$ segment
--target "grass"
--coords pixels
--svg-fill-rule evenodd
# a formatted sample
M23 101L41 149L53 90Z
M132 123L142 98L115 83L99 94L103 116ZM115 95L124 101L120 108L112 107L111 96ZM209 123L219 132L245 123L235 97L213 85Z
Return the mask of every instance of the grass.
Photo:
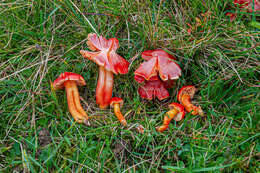
M224 14L228 11L237 11L230 1L205 1L199 0L189 1L185 0L163 1L92 1L52 0L30 1L0 1L0 130L0 172L18 171L37 172L190 172L260 172L259 161L260 157L259 96L259 49L259 30L256 26L260 14L239 13L237 19L232 23ZM95 103L95 90L97 78L97 65L81 57L78 50L87 49L86 38L89 32L95 32L108 38L116 36L121 44L118 53L131 63L130 70L127 75L116 76L113 95L124 98L125 104L122 111L130 125L126 128L120 126L111 110L100 110ZM138 84L134 82L133 73L142 61L140 55L142 51L161 47L177 57L183 72L182 77L170 91L171 98L161 101L147 101L140 98L137 92ZM65 94L62 90L55 93L50 91L50 83L63 71L79 73L87 80L87 86L80 89L83 104L89 115L95 116L89 127L75 123L68 111ZM182 85L195 85L198 89L194 101L201 105L207 116L203 118L189 115L181 122L172 122L168 130L163 133L156 132L155 127L162 123L163 115L168 109L168 104L175 101L177 92ZM139 123L146 129L143 135L136 132L134 126ZM210 14L205 23L201 14L208 11ZM190 28L187 23L192 25L191 35L186 31ZM195 27L200 21L203 25Z

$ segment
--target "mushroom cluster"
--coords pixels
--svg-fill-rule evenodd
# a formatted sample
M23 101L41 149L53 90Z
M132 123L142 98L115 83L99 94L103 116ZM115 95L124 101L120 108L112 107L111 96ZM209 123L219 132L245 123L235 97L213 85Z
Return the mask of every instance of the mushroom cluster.
M180 89L178 93L177 98L180 103L172 103L169 105L170 111L166 112L166 114L164 117L163 125L160 126L155 129L160 132L161 132L165 131L168 127L170 123L170 122L173 118L175 121L180 121L184 118L185 114L185 111L192 114L193 115L197 115L204 116L203 110L202 110L200 106L196 106L191 103L191 100L194 96L196 89L194 86L190 85L186 86L184 86Z
M129 62L116 53L119 46L118 40L115 38L105 39L107 38L90 33L88 37L87 45L93 52L82 50L80 52L83 57L95 62L99 67L99 74L96 91L96 103L103 109L110 105L114 110L115 115L123 126L127 126L127 122L120 110L123 104L123 100L117 96L112 98L113 82L113 75L122 74L126 74L128 71ZM138 90L138 92L142 98L151 100L157 97L160 101L170 96L167 89L172 87L174 83L181 75L181 67L175 62L176 58L161 49L156 49L154 50L148 50L143 52L141 56L145 60L134 73L134 77L137 82L141 84ZM77 86L85 86L86 82L82 76L78 74L70 72L63 72L52 84L52 88L56 90L65 88L66 92L69 111L76 122L88 124L89 117L80 104L80 98ZM204 116L203 112L200 106L196 106L191 103L191 100L195 93L195 86L183 86L180 90L177 97L180 103L171 103L169 106L170 110L165 114L163 124L155 129L161 133L167 129L172 119L176 121L181 121L185 115L185 110L193 115L199 115ZM144 133L144 128L139 124L136 128L139 133Z
M145 51L141 54L142 58L146 61L141 64L138 69L134 72L135 76L135 80L139 83L143 84L138 88L138 92L142 98L144 98L150 100L154 99L156 97L160 100L162 100L168 97L169 97L169 93L166 88L171 88L174 82L174 80L178 79L181 75L181 69L179 65L174 61L177 59L163 50L159 49L155 49L157 50L151 50Z

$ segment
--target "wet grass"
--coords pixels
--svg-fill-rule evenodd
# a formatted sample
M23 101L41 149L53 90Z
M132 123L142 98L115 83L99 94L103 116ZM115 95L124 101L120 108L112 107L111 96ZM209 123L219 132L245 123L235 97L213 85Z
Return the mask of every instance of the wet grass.
M259 138L260 134L259 119L259 30L250 24L259 20L259 14L239 13L237 19L231 23L224 12L237 10L230 1L157 1L109 1L97 2L62 0L40 1L5 1L0 3L0 122L0 170L4 172L19 171L42 172L165 172L169 171L184 172L259 172L260 147ZM113 95L124 98L125 103L122 110L130 126L124 128L117 122L112 110L100 110L95 103L95 90L97 78L97 67L94 63L83 59L79 53L80 49L87 49L86 38L89 32L95 32L108 38L117 37L121 46L117 52L131 63L129 74L116 76ZM171 97L163 101L147 101L140 98L137 92L138 85L133 78L133 73L142 61L140 55L142 51L161 47L176 56L183 71L182 77L170 91ZM87 86L80 88L83 106L90 116L94 116L89 127L74 122L67 108L66 97L64 91L51 92L50 83L63 71L69 71L81 74L87 80ZM172 122L168 130L163 133L156 132L155 127L162 123L163 115L168 109L168 104L175 101L177 92L183 85L195 85L198 89L194 101L202 107L206 114L206 118L189 115L181 122ZM135 129L135 124L142 124L145 129L145 134L139 134ZM204 22L202 12L210 14Z

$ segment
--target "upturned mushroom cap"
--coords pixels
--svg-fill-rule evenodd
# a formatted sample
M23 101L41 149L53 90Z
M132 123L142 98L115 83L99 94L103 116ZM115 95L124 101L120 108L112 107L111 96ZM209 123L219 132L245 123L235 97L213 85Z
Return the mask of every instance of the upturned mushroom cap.
M181 69L179 65L175 62L174 63L175 58L171 55L164 51L159 49L160 50L156 49L157 50L152 50L144 51L142 54L143 59L148 60L144 62L143 62L135 72L135 75L143 77L145 80L149 80L153 77L158 75L158 73L160 77L163 81L177 79L181 76Z
M184 106L178 103L171 103L169 106L170 109L175 109L179 111L177 115L174 116L174 120L176 121L180 121L184 118L185 114L185 110Z
M178 94L177 97L178 101L181 102L181 99L184 94L186 94L190 96L190 99L192 99L195 93L196 89L194 86L190 85L186 86L184 86L180 89Z
M88 59L93 61L100 66L103 66L107 71L111 71L115 74L126 74L128 71L129 62L119 55L116 52L119 46L119 40L115 38L111 38L108 40L104 37L100 36L99 38L96 34L92 33L89 33L91 34L88 34L88 38L87 45L88 45L90 50L94 51L96 52L93 52L82 50L80 52L84 58L88 58Z
M58 78L54 81L52 85L53 85L54 90L63 89L64 87L64 83L67 81L75 81L77 85L82 86L86 85L86 83L84 79L81 75L75 73L69 72L63 72L65 73L61 73Z
M110 107L112 107L113 109L115 103L116 104L120 104L120 107L122 107L124 102L123 99L122 99L118 97L113 97L110 102Z

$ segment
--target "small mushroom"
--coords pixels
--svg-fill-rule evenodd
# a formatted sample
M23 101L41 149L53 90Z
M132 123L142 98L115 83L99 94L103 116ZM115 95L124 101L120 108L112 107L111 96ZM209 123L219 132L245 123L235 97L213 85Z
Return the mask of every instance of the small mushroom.
M177 96L178 101L184 106L186 111L189 112L191 112L192 115L197 115L204 116L203 110L202 110L200 106L194 106L191 102L191 100L194 96L196 89L194 86L190 85L188 86L183 86L180 90Z
M113 108L114 108L114 112L116 116L122 125L125 126L127 125L127 123L125 119L120 110L120 107L124 106L123 105L123 99L117 97L113 97L110 102L110 107Z
M176 121L180 121L184 118L185 114L185 112L184 108L181 104L177 103L171 103L169 106L170 110L168 111L164 117L163 125L162 125L158 127L156 127L156 130L160 132L161 132L165 131L168 127L170 123L170 122L173 118Z
M108 40L104 37L100 36L99 38L96 34L92 33L88 34L88 39L87 43L88 45L90 50L95 51L93 52L82 50L80 52L83 57L95 62L99 67L99 76L96 91L96 102L102 110L103 109L104 109L108 106L112 96L113 82L113 74L117 75L118 73L122 74L126 74L128 71L129 62L116 53L117 48L118 49L119 45L119 41L115 38L111 38Z
M54 90L62 89L65 88L67 97L67 101L69 110L74 119L79 123L84 123L88 124L88 116L87 114L82 107L80 103L80 98L78 90L77 85L82 86L86 85L86 83L84 79L81 75L75 73L67 72L63 72L65 73L61 73L59 77L54 81L52 85Z

